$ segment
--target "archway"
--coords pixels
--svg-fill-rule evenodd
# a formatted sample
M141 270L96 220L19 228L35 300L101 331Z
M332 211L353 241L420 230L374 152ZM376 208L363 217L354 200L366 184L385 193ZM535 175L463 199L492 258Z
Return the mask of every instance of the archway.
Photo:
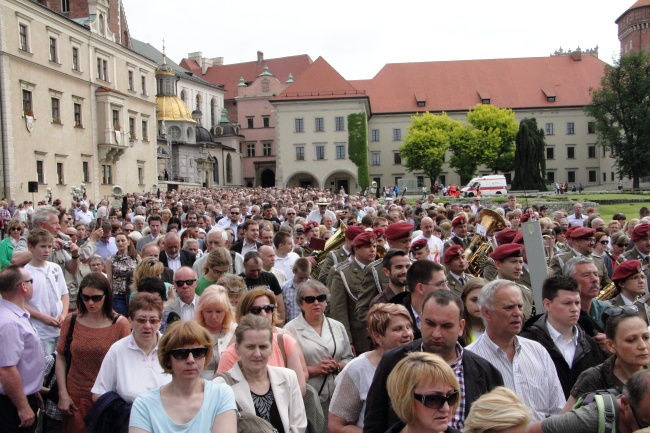
M268 169L267 169L263 171L262 172L260 176L260 182L262 187L271 187L275 186L275 174L272 170Z

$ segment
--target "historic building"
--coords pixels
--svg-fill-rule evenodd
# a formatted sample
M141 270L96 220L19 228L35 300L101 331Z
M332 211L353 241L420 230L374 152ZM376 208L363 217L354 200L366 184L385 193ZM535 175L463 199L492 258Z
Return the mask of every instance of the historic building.
M95 200L110 195L113 185L118 184L125 191L149 191L156 182L156 111L154 78L156 63L132 51L128 28L120 0L86 0L54 1L0 0L0 130L2 169L1 181L4 196L20 199L32 198L27 188L30 182L38 182L38 192L33 196L36 200L45 198L48 189L54 197L66 198L73 185L78 187L83 183L89 198Z
M614 21L618 26L618 38L621 44L621 55L640 50L650 51L650 0L638 0L618 18Z

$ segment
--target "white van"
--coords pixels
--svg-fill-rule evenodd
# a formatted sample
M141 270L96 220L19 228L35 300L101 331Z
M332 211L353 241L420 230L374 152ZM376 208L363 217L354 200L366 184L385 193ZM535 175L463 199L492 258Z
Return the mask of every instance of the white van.
M490 176L485 176L474 178L470 181L466 187L461 190L463 197L472 197L477 195L477 189L480 185L480 196L507 195L507 183L504 175L488 175Z

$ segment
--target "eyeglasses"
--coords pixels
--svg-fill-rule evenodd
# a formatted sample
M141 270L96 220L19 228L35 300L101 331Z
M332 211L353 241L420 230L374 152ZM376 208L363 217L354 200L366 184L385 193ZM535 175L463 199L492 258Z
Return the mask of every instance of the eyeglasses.
M24 283L28 283L33 284L33 279L28 279L30 280L25 280L18 284L17 286L18 286Z
M177 287L181 287L185 285L190 286L196 282L198 280L194 279L189 279L187 280L180 280L174 281L175 286Z
M82 293L81 295L81 299L85 302L87 302L91 301L95 303L99 302L104 298L105 294L97 295L87 295Z
M269 305L261 306L253 306L249 307L249 312L255 315L260 315L263 310L266 314L270 314L274 312L276 305L274 304L267 304Z
M633 405L630 402L630 407L635 421L639 427L639 429L643 429L649 427L650 425L650 423L642 423L639 419L637 415L636 411Z
M239 212L230 212L231 215L238 215L241 213Z
M203 346L202 347L173 349L169 352L173 358L180 361L187 360L191 353L194 359L201 359L206 357L208 348Z
M613 306L605 308L601 315L602 322L606 324L607 320L610 318L619 316L625 313L631 315L638 314L638 307L635 305L626 305L618 307Z
M135 230L131 229L123 228L123 231L126 232L132 232Z
M316 296L307 296L303 297L303 301L308 304L312 304L316 301L320 302L318 303L325 302L327 299L327 295L323 294Z
M607 245L609 242L609 240L602 240L598 242L603 245Z
M160 323L161 321L161 319L157 318L152 318L141 317L134 319L134 321L142 325L146 324L147 322L151 324L152 325L156 325Z
M431 395L422 395L415 393L413 394L415 399L420 402L426 407L432 409L440 409L446 402L450 407L455 405L458 400L459 396L459 392L456 390L448 395L433 394Z
M285 215L291 216L296 215L296 213L288 213Z

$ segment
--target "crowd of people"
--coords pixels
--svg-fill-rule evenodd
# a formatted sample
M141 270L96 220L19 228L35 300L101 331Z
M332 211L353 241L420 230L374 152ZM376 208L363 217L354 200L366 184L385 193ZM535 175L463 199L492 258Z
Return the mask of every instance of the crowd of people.
M81 198L66 206L58 200L35 206L0 203L4 239L0 243L0 380L0 427L6 432L180 432L203 431L234 433L242 423L254 421L260 430L286 433L483 432L595 432L603 418L622 433L644 430L650 423L650 297L646 280L650 275L650 210L642 208L638 217L628 221L622 213L605 222L594 209L575 202L571 210L549 211L545 205L522 206L513 195L505 203L483 206L482 197L450 201L434 194L380 201L374 196L303 188L236 188L189 190L127 195L119 209ZM534 219L540 224L547 263L528 263L522 228ZM532 286L529 267L545 266L548 276L541 287ZM486 214L497 224L484 227ZM536 292L541 292L542 305L534 303Z

